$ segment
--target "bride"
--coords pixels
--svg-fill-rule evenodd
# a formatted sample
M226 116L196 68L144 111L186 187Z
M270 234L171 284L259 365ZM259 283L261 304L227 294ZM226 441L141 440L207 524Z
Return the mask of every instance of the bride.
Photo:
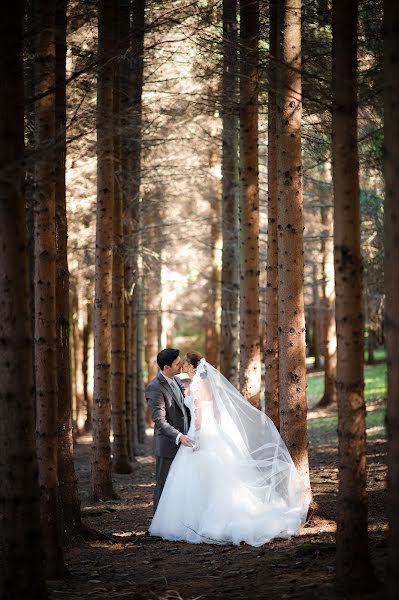
M149 534L169 540L184 540L191 543L237 544L244 542L257 547L276 537L285 538L295 534L305 522L311 494L304 486L284 443L272 421L263 413L254 407L227 381L225 377L196 352L190 352L184 357L183 370L190 376L191 382L184 402L191 412L191 424L187 434L192 442L192 447L181 446L172 464L156 511L149 529Z

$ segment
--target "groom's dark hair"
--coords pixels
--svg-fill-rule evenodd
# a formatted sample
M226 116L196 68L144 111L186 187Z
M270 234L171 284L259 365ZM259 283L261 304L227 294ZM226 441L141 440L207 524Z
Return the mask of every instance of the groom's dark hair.
M160 351L157 356L157 364L162 372L165 366L171 366L178 356L179 356L180 352L178 349L167 348Z

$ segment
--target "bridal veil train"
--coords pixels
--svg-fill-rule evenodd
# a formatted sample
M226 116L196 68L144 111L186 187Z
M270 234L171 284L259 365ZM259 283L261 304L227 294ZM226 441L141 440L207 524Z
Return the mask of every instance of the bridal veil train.
M198 365L185 401L191 413L191 424L187 435L195 441L193 448L181 446L172 464L156 511L149 530L151 535L156 535L169 540L185 540L191 543L203 542L223 544L244 542L257 547L276 537L288 537L296 533L305 522L311 493L305 488L283 441L272 421L263 413L247 402L222 374L201 358Z

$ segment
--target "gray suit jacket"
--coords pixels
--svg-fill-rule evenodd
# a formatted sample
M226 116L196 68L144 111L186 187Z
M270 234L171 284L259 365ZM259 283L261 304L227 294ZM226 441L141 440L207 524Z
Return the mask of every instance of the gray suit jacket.
M176 438L179 432L184 434L184 419L182 411L175 397L169 384L160 371L157 376L146 386L146 397L151 410L154 423L154 432L153 447L154 455L163 457L174 458L179 447L176 443ZM184 397L184 389L178 378L174 378L178 384ZM188 408L184 406L189 422L190 417Z

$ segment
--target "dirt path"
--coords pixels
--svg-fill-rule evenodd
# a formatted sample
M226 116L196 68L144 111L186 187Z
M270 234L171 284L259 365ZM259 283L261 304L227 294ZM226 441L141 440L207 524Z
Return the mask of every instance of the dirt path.
M66 550L68 573L62 581L50 582L50 599L127 599L142 600L163 598L204 599L314 599L320 600L342 598L333 589L334 563L335 500L337 491L337 457L336 444L322 445L318 439L310 437L310 453L312 490L320 507L298 535L288 540L279 540L259 548L254 548L242 543L239 547L230 547L154 541L144 535L151 515L151 501L154 477L154 461L150 454L140 457L132 475L114 475L115 488L119 496L117 501L91 504L89 496L90 456L90 438L81 438L76 448L76 465L80 482L82 505L86 522L95 528L121 537L121 543L111 544L100 542L77 542ZM383 580L386 550L385 469L385 441L374 440L369 446L369 507L370 538L373 561L378 576ZM368 598L383 598L381 587Z

